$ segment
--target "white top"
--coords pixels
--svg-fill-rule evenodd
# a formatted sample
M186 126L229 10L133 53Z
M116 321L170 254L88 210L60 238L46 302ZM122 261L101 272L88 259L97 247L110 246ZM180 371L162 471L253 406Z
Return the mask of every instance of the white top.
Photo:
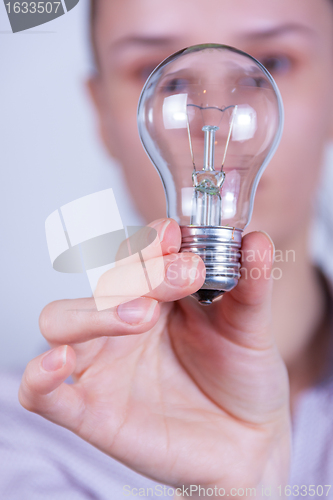
M0 380L0 499L10 500L118 500L135 496L146 498L173 498L172 491L136 473L104 454L69 431L23 409L17 399L20 375L2 373ZM300 487L299 498L308 499L319 498L316 488L320 485L324 486L322 498L333 498L333 379L321 385L305 392L301 398L293 419L293 449L290 485ZM309 485L314 485L316 490L315 496L309 494ZM332 487L327 497L326 493L331 483ZM307 489L301 489L301 485L306 485ZM321 489L317 491L320 496Z

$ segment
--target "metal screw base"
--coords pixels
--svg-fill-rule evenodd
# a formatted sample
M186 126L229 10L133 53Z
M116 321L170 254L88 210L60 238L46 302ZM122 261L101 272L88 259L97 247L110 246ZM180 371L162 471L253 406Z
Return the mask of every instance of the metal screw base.
M240 251L242 235L242 230L228 227L194 226L181 226L182 240L180 252L192 252L200 256L204 262L206 267L206 278L202 288L192 295L203 305L209 305L216 299L221 296L224 292L232 290L237 284L240 277Z

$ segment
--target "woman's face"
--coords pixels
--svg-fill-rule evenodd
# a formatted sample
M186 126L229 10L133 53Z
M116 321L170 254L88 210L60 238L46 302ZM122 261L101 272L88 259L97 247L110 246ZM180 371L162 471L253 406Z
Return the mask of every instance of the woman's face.
M217 43L230 45L247 52L262 62L274 77L281 91L285 109L285 126L282 141L276 154L264 173L258 188L253 215L249 228L268 231L278 245L284 246L292 241L292 236L308 223L311 217L312 201L318 180L324 147L331 134L333 111L333 7L329 0L225 0L170 0L163 2L152 0L95 0L97 4L97 15L95 27L95 38L100 74L91 84L101 121L101 131L109 152L122 163L128 185L138 208L148 221L165 216L165 201L161 181L143 149L138 136L136 120L136 109L142 86L154 67L170 54L187 46L203 43Z

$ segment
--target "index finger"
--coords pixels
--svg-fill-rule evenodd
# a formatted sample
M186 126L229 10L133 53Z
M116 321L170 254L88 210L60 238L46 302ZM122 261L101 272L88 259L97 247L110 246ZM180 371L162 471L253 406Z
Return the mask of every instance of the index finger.
M40 329L43 335L51 346L78 343L105 336L115 336L139 334L149 330L157 322L159 315L159 306L157 301L151 298L140 297L117 308L108 309L101 311L97 310L94 298L72 299L56 301L49 304L44 308L40 316L39 323ZM123 307L125 314L129 321L124 321L121 317L120 307Z

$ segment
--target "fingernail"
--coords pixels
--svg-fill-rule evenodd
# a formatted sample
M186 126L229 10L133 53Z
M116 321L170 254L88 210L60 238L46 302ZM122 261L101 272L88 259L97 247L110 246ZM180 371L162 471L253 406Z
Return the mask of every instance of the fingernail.
M189 258L183 254L181 263L178 259L170 263L166 271L166 277L168 281L172 286L176 286L181 287L188 286L193 284L197 277L197 270L199 263L199 258L192 256Z
M66 363L67 349L68 345L62 346L54 349L47 353L42 360L42 365L43 369L49 372L56 371L63 367Z
M158 232L159 237L159 241L162 242L164 237L165 232L171 221L172 220L168 219L164 221L160 221L153 224L150 226L153 228Z
M150 322L153 316L157 303L155 300L141 297L141 298L136 299L118 306L117 311L118 317L124 322L130 324L135 324L146 323Z
M275 245L272 239L269 235L269 234L264 231L258 231L265 235L270 242L271 243L273 252L271 256L272 260L273 263L275 259Z

